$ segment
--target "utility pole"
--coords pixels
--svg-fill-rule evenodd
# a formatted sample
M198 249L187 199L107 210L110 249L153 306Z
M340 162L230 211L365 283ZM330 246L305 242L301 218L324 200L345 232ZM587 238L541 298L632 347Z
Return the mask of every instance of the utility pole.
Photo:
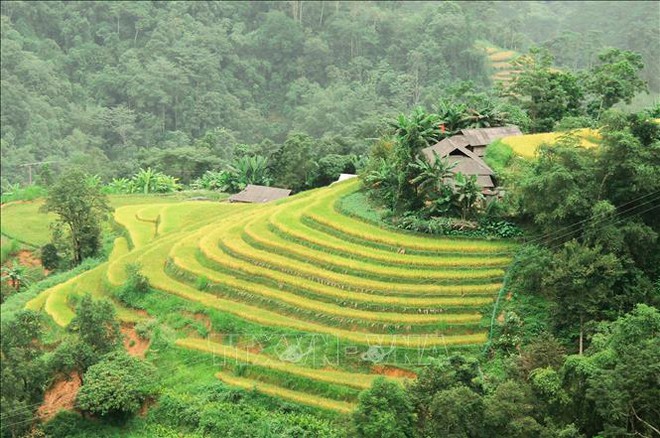
M18 165L20 167L27 167L28 171L28 185L32 185L33 180L32 175L32 167L38 165L49 164L53 163L57 163L60 161L40 161L42 162L37 162L29 163Z

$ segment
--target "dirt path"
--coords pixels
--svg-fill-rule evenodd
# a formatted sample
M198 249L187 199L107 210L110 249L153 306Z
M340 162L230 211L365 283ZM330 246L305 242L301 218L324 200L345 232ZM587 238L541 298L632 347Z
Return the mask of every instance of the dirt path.
M82 382L81 376L76 372L72 372L71 374L55 381L47 390L44 397L44 401L37 411L37 416L43 421L47 421L57 414L61 410L70 410L74 408L77 394Z

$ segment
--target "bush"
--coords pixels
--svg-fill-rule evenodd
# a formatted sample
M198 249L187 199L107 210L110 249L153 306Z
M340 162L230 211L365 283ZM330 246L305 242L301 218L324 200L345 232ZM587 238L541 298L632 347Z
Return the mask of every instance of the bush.
M77 405L83 410L102 416L123 419L137 412L145 400L155 392L155 387L153 381L154 371L152 367L145 362L130 356L122 351L116 351L107 355L98 363L90 367L84 375L83 380L84 384L81 388L77 398Z
M43 197L47 195L47 189L38 185L29 185L25 187L22 187L18 184L10 184L2 188L2 194L0 197L0 202L5 203L19 200L28 201Z
M52 419L43 426L43 430L46 436L50 438L65 438L73 436L80 436L87 432L92 436L94 432L93 425L87 421L78 414L67 410L62 410Z
M140 338L145 339L151 339L155 328L157 325L157 321L154 319L147 320L143 320L137 323L134 328L136 333Z
M41 247L41 262L44 268L48 270L52 270L56 269L59 265L61 261L58 251L55 245L51 243L49 243Z
M1 246L1 251L0 264L4 264L8 259L18 251L20 246L19 242L13 239L8 239L6 243Z
M89 344L81 341L75 337L68 337L52 352L46 356L46 362L51 374L63 373L67 374L75 370L83 372L98 361L98 356Z
M197 277L195 285L198 290L203 291L207 290L209 286L209 279L205 276L200 276L198 277Z
M141 274L139 264L132 264L127 265L125 269L127 275L127 279L123 285L115 292L115 296L123 303L131 307L139 309L143 309L142 299L151 291L150 285L147 277Z
M513 223L503 220L485 219L479 222L480 229L486 235L504 238L520 237L523 233L521 229Z
M514 156L513 148L499 140L497 140L486 148L484 159L489 166L499 175L502 171L504 169L509 166Z
M575 117L565 117L558 122L555 126L555 131L570 131L575 129L588 128L592 128L596 127L597 123L594 119L584 116L577 116Z
M421 233L430 234L451 236L474 237L491 237L510 238L517 237L522 235L522 230L513 223L503 220L497 220L484 218L477 222L471 221L467 221L449 217L439 217L425 218L410 212L392 222L397 228Z

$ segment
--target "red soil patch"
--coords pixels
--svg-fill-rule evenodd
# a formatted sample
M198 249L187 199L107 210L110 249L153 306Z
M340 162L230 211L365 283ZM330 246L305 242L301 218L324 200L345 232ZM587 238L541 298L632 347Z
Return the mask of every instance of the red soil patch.
M74 408L77 394L82 382L81 376L76 372L72 372L71 374L54 382L46 392L44 397L44 401L37 411L37 416L44 421L51 419L55 414L61 410L70 410Z
M510 292L508 292L506 298L507 301L510 301L512 297L512 293Z
M141 338L138 336L133 326L126 325L121 328L121 332L124 336L124 341L123 339L124 346L129 355L137 357L144 358L146 351L149 347L149 341Z
M139 417L145 417L148 412L149 408L154 405L156 401L155 399L149 398L143 403L138 412Z
M389 377L402 378L407 378L414 379L417 377L416 373L411 371L398 368L392 366L380 365L374 365L371 370L374 373L384 375Z
M146 319L150 316L149 315L147 311L142 309L131 309L132 311L133 312L142 317Z
M259 344L254 344L256 345L247 346L246 349L249 352L255 354L260 354L263 350L262 346Z
M33 252L26 250L21 250L15 255L20 264L27 267L42 267L41 262L39 258L35 256Z
M503 311L502 314L501 312L497 318L497 321L501 323L503 323L505 320L505 316Z
M46 276L51 272L43 268L40 258L36 256L36 251L31 251L23 249L14 254L6 263L8 266L10 260L15 260L21 265L27 268L41 268Z
M210 319L207 315L200 313L196 313L192 315L195 320L203 323L206 329L210 331L212 325Z

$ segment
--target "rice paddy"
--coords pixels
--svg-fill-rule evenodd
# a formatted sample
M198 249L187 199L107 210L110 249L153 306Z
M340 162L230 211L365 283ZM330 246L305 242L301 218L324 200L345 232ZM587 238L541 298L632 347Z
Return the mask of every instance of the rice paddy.
M491 78L494 83L502 83L505 85L509 83L516 72L513 62L520 54L512 50L502 49L485 42L480 42L477 46L485 52L493 72Z
M210 323L207 329L194 337L186 330L176 331L175 347L219 359L216 377L228 384L325 410L346 413L354 409L358 391L367 388L380 373L373 366L395 371L385 376L396 380L431 357L450 353L454 349L477 349L486 341L490 313L515 246L511 241L423 236L386 229L340 213L335 205L341 198L358 190L360 182L354 180L300 194L274 203L255 205L192 201L160 203L127 203L115 209L114 220L127 231L116 239L108 261L91 270L41 293L26 305L30 308L44 311L63 327L75 316L72 298L87 292L114 300L122 319L133 321L147 316L120 305L112 293L126 281L126 266L136 264L158 293L175 296L193 305L197 312L213 312L228 315L259 329L265 339L257 350L240 347L247 334L241 334L237 345L231 333ZM303 339L333 339L332 345L304 347L323 360L311 359L304 354L283 357L275 351L278 347L299 348ZM326 357L334 351L332 367ZM413 355L421 362L409 361Z
M528 135L506 137L501 140L501 142L511 147L514 153L525 158L531 158L535 156L539 147L543 144L555 144L566 133L562 132L548 132L550 133L527 134ZM600 137L598 131L593 129L584 128L576 130L572 133L579 138L581 147L592 148L598 146L598 142Z

